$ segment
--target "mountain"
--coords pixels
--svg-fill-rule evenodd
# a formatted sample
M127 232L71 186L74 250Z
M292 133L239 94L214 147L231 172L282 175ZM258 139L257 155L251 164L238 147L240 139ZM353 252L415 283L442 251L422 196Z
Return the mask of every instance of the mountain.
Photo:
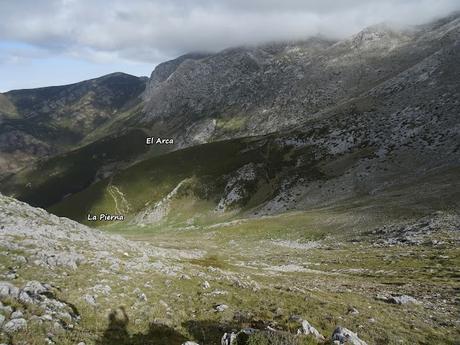
M457 15L425 26L403 29L394 29L384 24L368 28L348 39L338 42L315 38L304 41L273 44L257 47L244 47L228 49L216 54L204 56L181 57L175 61L166 63L167 68L160 64L152 74L143 97L145 101L143 123L150 123L160 132L175 136L182 147L212 141L237 137L265 134L289 128L305 121L328 108L349 100L396 76L444 48L454 45L458 38L459 20Z
M45 161L2 181L2 191L40 207L49 207L58 214L84 222L88 213L106 212L123 213L129 218L164 219L145 214L164 213L165 204L185 202L191 215L195 211L211 219L222 213L256 215L298 210L321 204L385 193L400 188L404 191L399 202L421 202L428 208L435 200L429 193L412 195L414 186L424 185L445 196L444 207L450 202L458 208L457 191L443 187L443 179L448 182L459 171L458 101L459 16L453 16L431 24L398 31L385 25L368 28L349 39L339 42L311 39L304 42L274 44L261 47L231 49L212 55L191 54L158 66L154 71L142 95L141 111L114 121L121 129L88 145ZM174 137L175 145L146 147L144 138L148 135ZM181 222L193 222L184 216Z
M460 15L455 14L434 22L411 28L397 28L383 24L370 27L347 39L335 42L321 38L230 49L211 54L191 53L157 66L149 79L116 74L68 86L0 93L0 149L4 176L0 181L0 310L0 343L105 345L120 344L210 345L289 344L455 344L459 338L458 317L460 218ZM174 140L174 144L145 144L150 137Z
M145 88L146 78L140 78L121 73L114 73L103 77L69 85L34 89L9 91L0 95L0 151L2 155L0 162L0 176L15 172L40 158L44 158L68 151L82 145L88 140L104 136L104 132L97 134L96 129L110 124L116 118L122 117L127 113L135 112L140 103L140 96Z

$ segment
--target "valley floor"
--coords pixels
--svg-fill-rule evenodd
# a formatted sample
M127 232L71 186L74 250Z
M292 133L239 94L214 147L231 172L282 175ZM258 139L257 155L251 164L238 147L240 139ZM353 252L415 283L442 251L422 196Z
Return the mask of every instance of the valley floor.
M347 327L368 344L458 344L460 329L458 293L460 289L459 216L448 212L438 212L427 215L420 213L390 218L388 211L363 208L352 210L336 207L255 219L243 219L205 227L191 226L186 228L110 227L105 230L112 233L122 232L126 240L117 236L103 234L70 248L59 241L76 241L62 236L45 245L47 250L55 251L54 260L39 254L48 238L21 239L21 235L8 233L9 224L3 226L0 235L0 267L3 274L0 293L5 321L13 318L10 312L21 311L28 327L16 332L3 332L0 343L17 344L150 344L181 344L188 340L203 344L219 344L224 333L249 328L264 330L272 329L271 336L287 336L292 344L314 344L320 342L312 336L292 336L302 329L301 320L306 320L329 341L336 326ZM40 304L8 296L4 287L8 283L20 288L36 280L49 284L47 296L70 306L72 310L66 318L56 306L47 308ZM251 344L276 344L263 337L253 337ZM66 252L82 255L81 260L61 257ZM49 223L63 221L55 216Z

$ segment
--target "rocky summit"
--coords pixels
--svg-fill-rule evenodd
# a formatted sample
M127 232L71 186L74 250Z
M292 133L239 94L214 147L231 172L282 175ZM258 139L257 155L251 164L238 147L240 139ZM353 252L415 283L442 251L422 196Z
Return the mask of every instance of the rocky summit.
M124 345L157 344L179 345L434 344L455 345L459 340L460 192L460 15L456 13L431 23L405 28L383 24L366 28L354 36L338 41L318 37L297 41L231 48L215 53L191 53L158 65L149 78L116 73L71 85L10 91L0 95L0 344Z

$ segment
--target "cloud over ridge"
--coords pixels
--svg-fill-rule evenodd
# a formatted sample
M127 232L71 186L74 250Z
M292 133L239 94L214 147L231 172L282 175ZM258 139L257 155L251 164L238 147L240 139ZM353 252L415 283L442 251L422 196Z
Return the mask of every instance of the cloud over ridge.
M167 0L20 0L14 1L0 0L0 72L6 70L6 66L16 66L21 63L59 57L102 65L119 64L151 66L185 53L195 51L216 51L233 46L258 44L271 41L297 40L319 35L335 39L343 38L355 33L367 26L387 21L403 24L419 24L447 14L460 8L459 0L320 0Z
M250 1L236 0L154 1L142 0L121 1L89 0L46 0L38 2L31 0L0 2L0 39L18 41L49 50L101 59L115 57L152 63L164 56L176 55L190 51L208 50L213 51L240 44L254 44L275 40L300 39L319 34L335 38L341 38L354 33L366 26L389 20L406 24L418 24L438 16L444 15L459 7L458 1L446 0L435 1L417 0L398 1L394 0L344 0L340 1L324 0L320 1L304 0L254 0Z

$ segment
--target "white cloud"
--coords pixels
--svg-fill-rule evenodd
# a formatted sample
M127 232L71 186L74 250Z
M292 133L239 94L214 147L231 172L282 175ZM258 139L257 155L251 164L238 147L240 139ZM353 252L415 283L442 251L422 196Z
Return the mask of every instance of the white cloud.
M82 58L97 62L114 61L134 61L154 64L189 51L216 51L230 46L261 43L267 41L305 38L319 34L336 38L341 38L354 33L366 26L389 20L406 24L418 24L460 8L459 0L333 0L199 0L194 1L178 0L40 0L24 0L12 1L0 0L0 40L24 43L59 54Z

